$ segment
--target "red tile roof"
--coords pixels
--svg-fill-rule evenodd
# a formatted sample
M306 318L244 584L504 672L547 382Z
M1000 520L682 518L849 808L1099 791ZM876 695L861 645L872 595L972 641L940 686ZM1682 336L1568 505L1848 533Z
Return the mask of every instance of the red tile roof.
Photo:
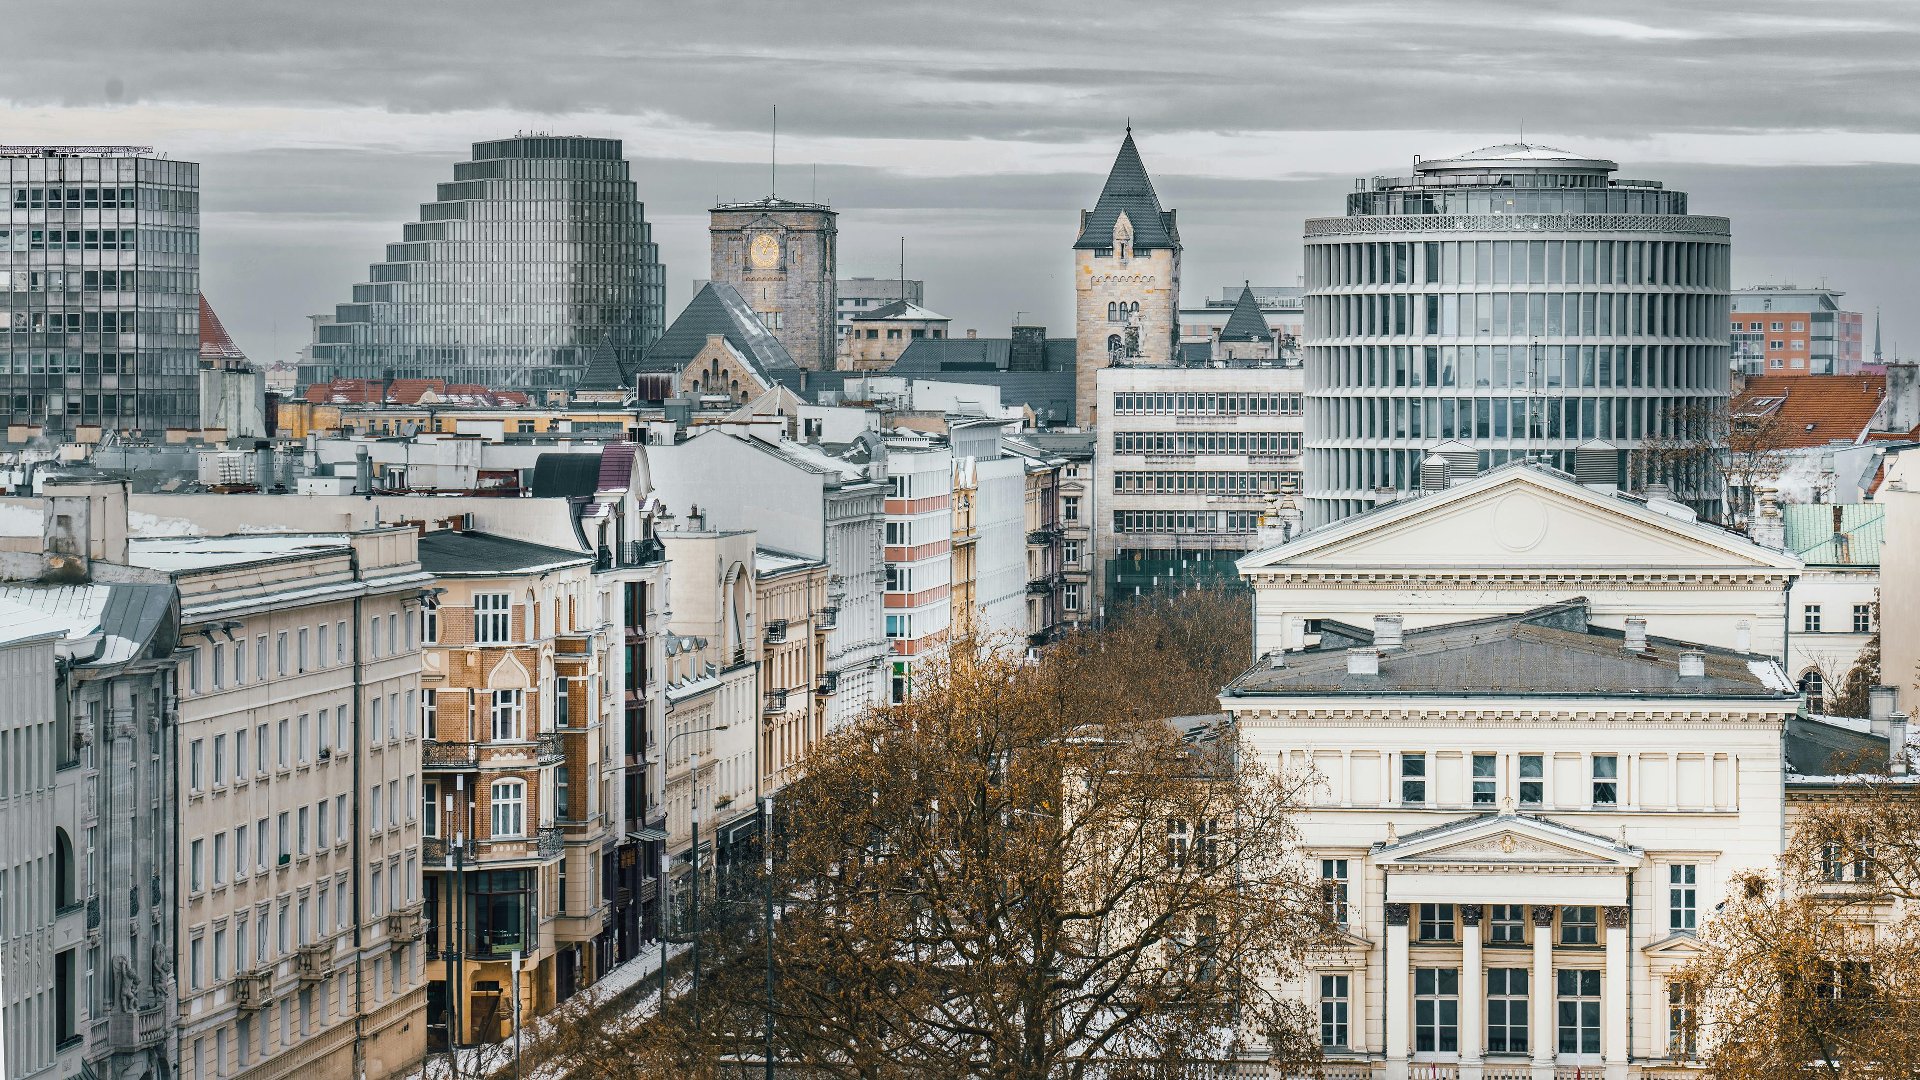
M201 295L199 299L199 357L204 360L247 360L243 351L235 344L205 297Z
M1837 375L1764 376L1750 379L1741 393L1733 399L1732 408L1735 418L1774 418L1778 425L1780 444L1788 448L1823 446L1834 442L1855 443L1862 440L1885 397L1885 375Z

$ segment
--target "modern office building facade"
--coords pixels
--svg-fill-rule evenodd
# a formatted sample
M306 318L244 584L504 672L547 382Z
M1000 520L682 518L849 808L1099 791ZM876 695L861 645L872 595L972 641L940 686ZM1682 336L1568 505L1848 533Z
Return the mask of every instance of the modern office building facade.
M1790 286L1751 286L1731 293L1731 340L1734 364L1746 375L1793 374L1857 374L1864 363L1864 314L1842 309L1843 291L1824 288L1803 289Z
M0 409L7 417L9 443L39 435L95 441L106 432L162 437L166 430L199 427L198 301L199 293L199 165L155 157L147 146L15 146L0 151L0 295Z
M435 200L421 205L420 219L403 226L403 235L330 316L315 318L314 337L297 375L301 386L341 378L434 378L497 389L566 389L577 381L598 345L635 358L665 326L664 270L619 140L577 137L521 136L474 144L472 160L456 164L452 181L438 185Z
M1306 524L1316 526L1361 512L1419 485L1421 461L1443 442L1458 465L1481 469L1535 455L1570 471L1575 448L1598 440L1626 452L1653 438L1670 444L1690 439L1689 426L1725 404L1729 393L1727 324L1730 235L1727 218L1689 214L1688 196L1654 181L1614 179L1615 163L1528 144L1503 144L1445 160L1415 161L1413 177L1367 179L1349 197L1345 217L1310 219L1306 225ZM1721 512L1717 475L1703 465L1661 475L1679 499L1709 517Z

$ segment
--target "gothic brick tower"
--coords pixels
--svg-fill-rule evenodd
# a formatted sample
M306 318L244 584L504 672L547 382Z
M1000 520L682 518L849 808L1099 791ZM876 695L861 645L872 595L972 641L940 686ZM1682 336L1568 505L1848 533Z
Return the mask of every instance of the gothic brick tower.
M1095 376L1098 369L1118 363L1133 365L1165 365L1173 362L1179 338L1178 313L1181 247L1174 210L1163 210L1132 138L1130 126L1094 209L1081 212L1079 234L1074 244L1076 307L1076 414L1083 429L1095 421Z

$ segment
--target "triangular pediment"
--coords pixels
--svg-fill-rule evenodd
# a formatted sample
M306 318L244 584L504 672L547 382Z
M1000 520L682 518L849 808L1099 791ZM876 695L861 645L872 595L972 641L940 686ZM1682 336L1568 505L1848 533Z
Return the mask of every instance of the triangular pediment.
M1690 931L1671 934L1644 946L1641 951L1649 957L1669 957L1684 961L1698 956L1702 950L1696 937Z
M1496 469L1447 490L1406 500L1309 532L1290 542L1250 554L1239 562L1240 569L1361 567L1540 568L1636 569L1677 567L1728 571L1799 570L1800 560L1713 525L1672 517L1635 500L1589 489L1558 472L1529 465Z
M1385 869L1487 865L1582 867L1594 869L1625 868L1639 865L1641 850L1544 819L1519 815L1485 815L1422 831L1375 850L1375 861Z

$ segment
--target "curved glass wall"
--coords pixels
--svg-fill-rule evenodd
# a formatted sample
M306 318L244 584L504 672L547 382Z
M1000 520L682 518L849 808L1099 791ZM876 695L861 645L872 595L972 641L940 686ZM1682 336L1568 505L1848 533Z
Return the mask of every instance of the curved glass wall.
M568 388L578 380L596 347L605 342L623 355L636 355L664 329L664 271L618 139L532 136L474 144L474 160L456 164L454 181L438 185L436 201L422 205L420 220L404 226L402 242L387 245L386 260L370 267L369 280L353 287L351 301L316 321L315 338L298 374L302 385L337 378L435 378L498 389Z
M1684 440L1686 428L1724 406L1728 396L1729 238L1726 218L1686 216L1684 192L1607 190L1523 193L1504 189L1369 193L1349 197L1350 217L1309 221L1306 246L1305 459L1308 525L1320 525L1370 508L1417 485L1421 459L1440 443L1458 442L1478 451L1482 469L1531 456L1571 472L1573 449L1596 438L1629 450L1649 439ZM1662 478L1704 517L1721 514L1719 479L1709 470L1683 470ZM1403 200L1384 218L1354 205L1376 199L1459 199L1462 210L1408 212ZM1538 198L1561 209L1495 214L1477 200ZM1633 196L1634 209L1594 211L1578 200Z

